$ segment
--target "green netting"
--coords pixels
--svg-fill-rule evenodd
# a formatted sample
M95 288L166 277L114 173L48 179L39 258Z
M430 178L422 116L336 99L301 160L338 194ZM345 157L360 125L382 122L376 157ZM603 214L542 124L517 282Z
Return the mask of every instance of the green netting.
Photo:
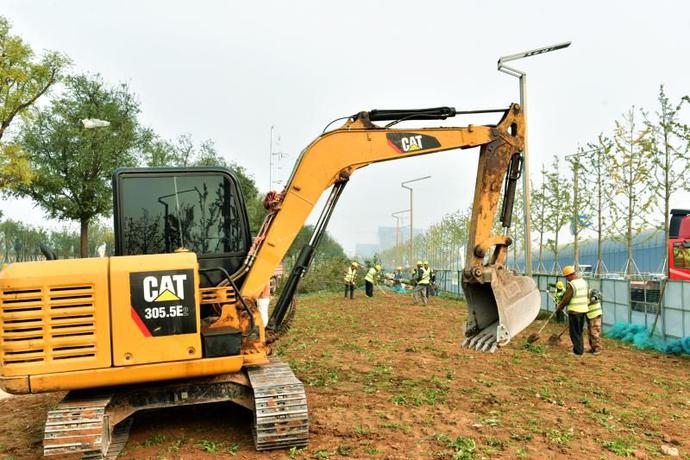
M639 349L654 350L665 353L683 354L690 354L690 336L683 337L679 339L664 340L658 337L650 336L650 331L643 325L623 323L616 323L604 334L608 337L620 340L624 342L631 343Z

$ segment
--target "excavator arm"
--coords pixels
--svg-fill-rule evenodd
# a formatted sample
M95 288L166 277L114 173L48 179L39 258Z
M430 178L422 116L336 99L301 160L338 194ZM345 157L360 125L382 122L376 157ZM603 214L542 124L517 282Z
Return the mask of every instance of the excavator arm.
M504 268L506 249L512 242L508 236L491 234L501 191L505 191L500 218L504 227L510 226L515 189L521 170L521 154L524 144L524 119L520 106L513 103L504 113L499 123L494 125L408 129L394 129L376 126L374 121L396 121L443 119L462 113L448 107L402 111L376 110L351 116L341 128L320 135L302 153L282 194L270 193L266 201L269 214L245 263L247 273L240 294L247 299L257 299L324 191L332 186L331 194L310 241L301 254L273 313L267 329L278 328L307 267L339 196L354 171L373 163L394 160L449 150L481 147L475 190L463 285L468 302L469 315L466 327L467 344L479 349L494 350L532 322L540 308L540 298L534 282L529 278L514 275Z

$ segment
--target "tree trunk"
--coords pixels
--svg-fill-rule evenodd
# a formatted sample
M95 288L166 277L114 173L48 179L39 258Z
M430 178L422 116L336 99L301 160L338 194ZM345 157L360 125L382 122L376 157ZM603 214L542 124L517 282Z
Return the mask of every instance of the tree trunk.
M88 235L89 219L83 218L80 221L80 258L88 258Z

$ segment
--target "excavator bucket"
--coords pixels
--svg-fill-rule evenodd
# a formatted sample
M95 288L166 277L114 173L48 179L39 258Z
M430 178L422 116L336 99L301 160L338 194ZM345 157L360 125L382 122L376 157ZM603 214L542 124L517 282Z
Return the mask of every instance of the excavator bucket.
M468 317L465 329L465 340L462 346L493 353L496 349L509 343L511 339L532 323L539 313L541 306L541 297L534 280L530 277L516 275L502 267L485 267L480 282L474 279L470 280L463 280L463 288L468 307Z

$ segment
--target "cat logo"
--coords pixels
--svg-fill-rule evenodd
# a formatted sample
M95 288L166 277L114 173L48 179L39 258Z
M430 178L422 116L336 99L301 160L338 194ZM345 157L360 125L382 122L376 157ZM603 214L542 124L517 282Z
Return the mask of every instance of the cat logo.
M386 135L389 145L399 153L407 153L441 147L440 146L439 140L432 136L414 133L397 133L387 133Z
M144 298L146 302L162 302L169 301L184 300L185 295L184 288L184 283L187 279L187 274L179 274L177 275L163 275L159 277L153 276L146 276L143 280L143 288Z
M401 138L401 145L404 152L412 151L416 150L420 150L423 148L422 139L422 135L413 136Z
M154 337L193 333L197 333L197 313L194 270L189 269L140 272L130 272L130 290L131 308L130 315L134 323L144 337Z

